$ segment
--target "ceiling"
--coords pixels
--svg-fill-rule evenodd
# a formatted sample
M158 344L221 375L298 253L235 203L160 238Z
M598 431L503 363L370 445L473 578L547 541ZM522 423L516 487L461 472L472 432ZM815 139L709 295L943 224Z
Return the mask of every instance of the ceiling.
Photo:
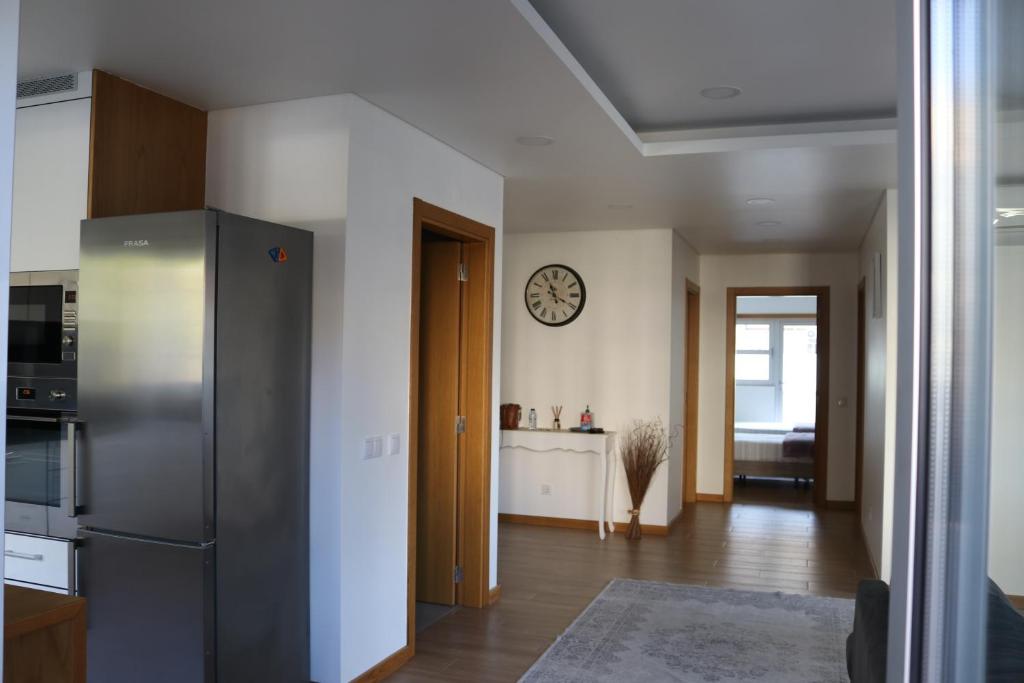
M638 114L622 103L629 124L645 129L643 115L661 123L714 125L890 114L896 99L887 57L867 53L896 51L891 30L846 55L847 43L802 40L798 51L780 19L750 21L751 2L722 0L729 13L705 3L660 0L557 0L566 46L578 39L581 76L510 0L290 0L175 0L92 0L88 3L34 0L23 3L19 72L21 79L98 67L200 107L214 109L343 92L356 93L505 176L505 227L507 232L631 228L675 228L702 253L855 250L885 187L896 186L895 144L792 144L774 149L748 145L738 128L729 152L645 156L602 98L635 99ZM781 0L770 4L791 17L803 7L799 25L826 30L833 22L871 28L892 12L892 0L866 0L862 3ZM691 90L720 83L739 84L745 92L722 110L703 110ZM607 73L586 65L608 27L617 28L610 55L635 54ZM824 68L807 87L771 92L760 81L784 83L807 74L811 63L835 65L834 76ZM679 63L687 63L672 97L652 97ZM514 140L523 135L544 135L556 140L548 147L523 147ZM749 206L751 197L772 197L771 206ZM842 84L857 72L857 87L844 94ZM748 59L722 59L739 45ZM843 64L867 58L872 69ZM871 16L851 19L850 5ZM552 2L537 0L538 9L551 13ZM680 25L674 41L671 32L655 28ZM776 41L762 38L769 25ZM601 90L587 87L588 73Z
M776 0L767 3L747 0L649 0L641 4L616 0L533 0L532 4L634 129L644 131L688 127L866 118L895 116L897 93L895 6L892 0ZM723 85L737 87L743 94L733 99L708 99L699 95L702 88Z

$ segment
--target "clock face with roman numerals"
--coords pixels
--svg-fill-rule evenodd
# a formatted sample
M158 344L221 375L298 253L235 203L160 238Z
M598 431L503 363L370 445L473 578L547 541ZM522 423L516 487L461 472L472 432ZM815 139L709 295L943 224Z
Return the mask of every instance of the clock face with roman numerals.
M539 268L530 278L527 283L524 296L527 309L537 321L549 326L563 326L575 320L583 310L586 300L586 291L583 281L575 270L559 263Z

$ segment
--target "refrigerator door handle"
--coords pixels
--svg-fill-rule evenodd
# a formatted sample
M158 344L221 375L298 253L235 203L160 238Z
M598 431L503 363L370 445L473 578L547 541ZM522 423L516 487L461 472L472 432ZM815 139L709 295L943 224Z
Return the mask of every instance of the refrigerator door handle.
M65 514L69 517L74 517L78 516L77 493L77 433L80 423L75 420L61 420L61 435L62 441L60 450L61 460L61 469L62 507Z

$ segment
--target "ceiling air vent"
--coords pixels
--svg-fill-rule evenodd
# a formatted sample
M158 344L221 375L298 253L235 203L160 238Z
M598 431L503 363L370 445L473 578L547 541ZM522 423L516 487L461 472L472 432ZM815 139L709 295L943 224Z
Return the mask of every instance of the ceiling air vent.
M78 77L76 73L49 77L20 82L17 85L17 99L25 98L71 91L76 90L78 85Z

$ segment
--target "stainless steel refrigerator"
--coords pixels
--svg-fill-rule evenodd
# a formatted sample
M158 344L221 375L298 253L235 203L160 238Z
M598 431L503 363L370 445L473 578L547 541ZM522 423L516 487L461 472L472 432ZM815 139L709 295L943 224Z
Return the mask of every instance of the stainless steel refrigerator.
M83 220L81 232L79 385L81 545L78 551L78 590L88 601L88 680L100 682L309 681L308 590L308 460L312 233L211 210Z

